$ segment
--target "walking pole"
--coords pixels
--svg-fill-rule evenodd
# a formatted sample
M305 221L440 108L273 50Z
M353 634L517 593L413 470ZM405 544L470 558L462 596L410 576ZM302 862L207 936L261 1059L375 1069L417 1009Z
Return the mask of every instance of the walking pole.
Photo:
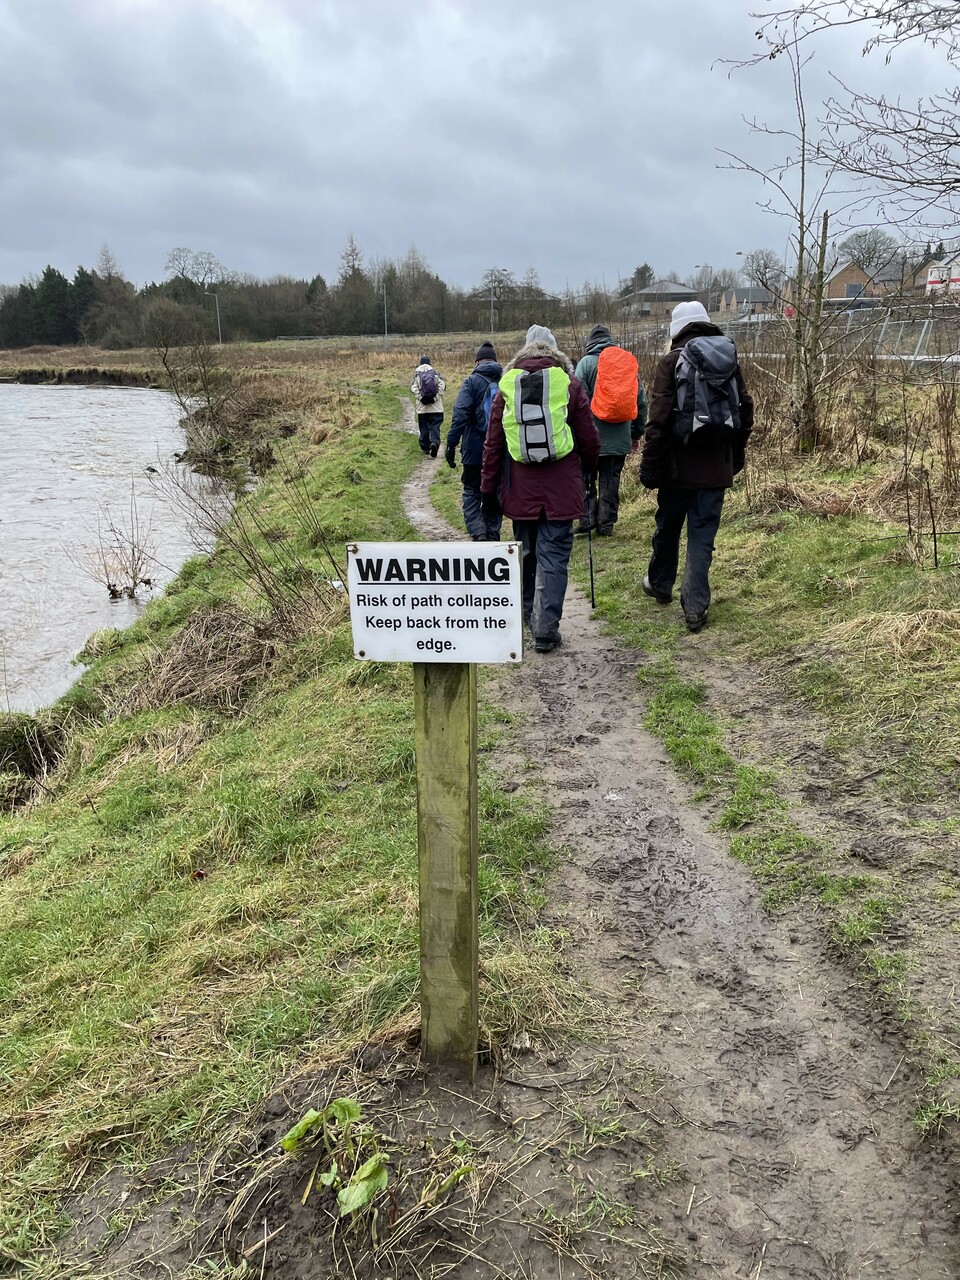
M590 589L591 607L595 608L594 570L592 550L592 535L590 517L590 492L588 488L586 495L586 514L588 526L587 530L589 570L590 578Z

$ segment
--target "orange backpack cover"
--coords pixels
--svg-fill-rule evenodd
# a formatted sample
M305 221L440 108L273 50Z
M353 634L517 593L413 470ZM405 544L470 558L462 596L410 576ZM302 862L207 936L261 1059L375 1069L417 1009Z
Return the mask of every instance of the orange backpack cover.
M632 422L637 416L638 382L638 361L631 353L617 346L609 346L602 349L599 354L594 393L591 402L591 411L598 420L613 423Z

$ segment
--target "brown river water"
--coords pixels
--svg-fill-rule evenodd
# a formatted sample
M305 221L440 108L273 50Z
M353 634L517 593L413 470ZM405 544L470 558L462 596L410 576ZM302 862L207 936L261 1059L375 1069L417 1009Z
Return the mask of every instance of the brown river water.
M188 520L161 477L184 447L179 406L167 393L148 389L0 384L0 710L34 710L52 701L66 690L82 670L72 661L90 634L105 627L124 628L136 620L149 596L163 589L186 559L198 552ZM132 506L139 529L139 539L152 558L146 573L154 583L135 599L111 599L98 568L103 548L112 545L111 524L124 536L133 532Z

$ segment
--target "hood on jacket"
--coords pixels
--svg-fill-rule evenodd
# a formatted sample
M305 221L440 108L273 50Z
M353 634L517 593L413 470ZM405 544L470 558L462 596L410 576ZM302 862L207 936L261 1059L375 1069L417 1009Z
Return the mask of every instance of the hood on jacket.
M500 363L492 359L485 359L478 362L475 367L474 372L479 373L491 381L499 381L503 373L503 369Z
M684 327L671 341L670 350L674 350L684 345L688 341L696 337L705 336L722 336L722 330L711 322L701 320L692 322Z
M616 344L608 328L600 324L596 324L588 335L583 354L596 354L606 347Z
M574 370L573 364L567 355L554 346L548 343L539 341L534 341L527 344L517 351L505 369L509 369L522 366L526 367L527 361L540 360L547 364L562 368L569 376L573 376Z

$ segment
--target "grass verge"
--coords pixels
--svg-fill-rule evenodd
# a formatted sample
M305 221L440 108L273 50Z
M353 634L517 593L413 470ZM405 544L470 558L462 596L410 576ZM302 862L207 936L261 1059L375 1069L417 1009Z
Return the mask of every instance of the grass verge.
M367 362L314 371L313 396L297 381L297 432L283 444L283 461L237 509L246 540L222 540L211 559L192 561L134 627L88 645L89 667L65 701L78 717L63 756L32 804L0 819L0 1078L4 1083L0 1151L0 1270L39 1267L42 1251L68 1226L60 1207L64 1192L111 1166L138 1167L175 1143L207 1143L227 1118L247 1114L295 1063L334 1061L415 1004L418 980L416 825L410 672L404 667L355 663L343 606L326 587L333 554L346 537L409 538L399 490L419 456L415 438L387 428L398 417L398 370L387 365L361 395L351 389ZM481 1021L493 1041L562 1016L563 991L550 938L530 927L546 862L542 814L519 797L502 795L488 778L481 787ZM247 617L245 644L261 644L263 662L241 681L203 630L205 648L183 644L197 617ZM276 628L265 578L315 607L296 633ZM177 667L197 667L175 697L155 681L173 644L181 643ZM249 544L267 568L252 574L241 549Z
M850 959L904 1024L925 1070L925 1094L918 1107L918 1124L925 1130L959 1117L953 1002L943 999L942 966L954 967L956 916L956 752L960 721L956 701L943 697L943 680L953 683L960 654L950 603L951 573L927 574L895 552L888 529L864 516L829 519L799 511L758 518L738 493L731 496L717 543L710 628L698 637L686 634L676 607L659 607L642 594L641 582L649 555L654 500L639 488L634 463L627 468L617 537L593 544L597 611L615 633L648 656L637 675L647 706L646 722L730 839L730 851L758 876L769 909L812 902L824 914L832 942ZM792 763L798 756L837 767L835 790L842 799L847 755L852 788L866 769L868 809L876 809L883 838L938 840L941 855L932 866L929 856L893 858L881 867L864 866L834 841L828 823L813 823L796 805L804 766ZM763 674L762 690L772 691L769 707L752 711L753 727L743 727L741 708L750 674ZM820 749L776 723L781 713L796 713L798 735L812 724L826 725ZM588 589L587 547L578 539L572 567L573 580Z

